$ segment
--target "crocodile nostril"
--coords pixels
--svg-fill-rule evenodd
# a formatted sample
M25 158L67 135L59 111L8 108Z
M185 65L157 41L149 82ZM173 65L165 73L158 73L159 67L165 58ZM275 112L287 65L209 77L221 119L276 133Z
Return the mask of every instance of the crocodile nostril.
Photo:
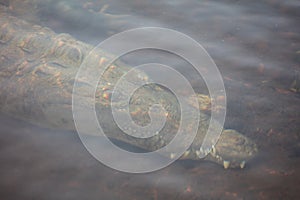
M241 145L245 144L245 139L241 138L235 138L234 144L235 143L237 145Z

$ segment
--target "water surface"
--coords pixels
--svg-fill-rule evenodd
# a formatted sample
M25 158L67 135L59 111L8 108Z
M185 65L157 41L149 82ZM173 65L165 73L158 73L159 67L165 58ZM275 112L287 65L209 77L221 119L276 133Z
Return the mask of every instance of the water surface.
M202 44L217 64L224 80L228 99L227 115L225 127L235 129L254 140L259 145L260 154L248 164L245 169L224 170L221 166L205 162L179 161L160 171L141 175L124 174L108 168L93 159L83 147L76 133L46 130L5 116L0 117L1 130L0 145L1 168L0 193L4 199L153 199L298 199L300 187L300 140L300 111L300 28L299 1L293 0L281 1L277 0L249 1L238 0L212 1L189 0L185 1L170 0L166 1L111 0L101 1L92 0L88 1L79 0L59 1L37 1L34 7L20 7L12 1L11 9L16 15L34 23L49 27L59 33L68 33L80 40L95 45L113 34L131 28L145 26L157 26L175 29L190 36ZM128 62L134 65L151 61L156 58L160 60L166 60L186 75L198 91L205 89L199 77L192 72L183 62L158 53L144 51L128 56Z

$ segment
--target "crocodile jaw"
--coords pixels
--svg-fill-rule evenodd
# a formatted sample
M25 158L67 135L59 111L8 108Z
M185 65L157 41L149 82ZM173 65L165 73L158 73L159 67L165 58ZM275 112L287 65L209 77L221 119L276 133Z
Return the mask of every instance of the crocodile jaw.
M257 152L257 147L255 143L250 139L239 133L237 131L228 129L223 131L216 145L212 147L212 149L209 153L205 159L222 165L225 169L230 168L241 168L241 169L245 168L246 162L253 158Z
M204 154L208 155L203 159L205 160L213 162L223 166L224 169L233 168L241 168L241 169L245 168L247 162L257 154L257 147L255 143L250 139L238 132L237 131L228 129L223 131L217 143L210 149L201 149L203 148L195 149L190 149L182 155L181 159L188 159L199 160L200 158L199 156Z

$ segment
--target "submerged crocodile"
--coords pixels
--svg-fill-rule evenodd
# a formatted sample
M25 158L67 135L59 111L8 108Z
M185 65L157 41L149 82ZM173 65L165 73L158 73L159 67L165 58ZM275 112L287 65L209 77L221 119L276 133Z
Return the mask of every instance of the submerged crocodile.
M66 130L76 130L74 124L72 113L72 93L76 74L81 64L94 47L79 41L67 34L57 34L48 28L32 24L12 16L6 7L0 6L0 111L11 116L45 127ZM169 91L157 85L148 85L138 89L131 99L131 116L136 123L143 126L149 123L150 119L148 112L150 106L156 103L161 103L167 112L165 125L161 134L145 139L132 137L122 133L114 123L111 112L110 103L111 90L118 79L131 68L121 63L116 63L106 70L97 88L95 99L95 106L98 117L102 120L104 131L109 138L115 139L143 149L147 151L154 151L168 144L172 139L178 128L180 116L179 106L175 96ZM203 159L222 165L226 168L244 168L246 162L254 156L257 152L256 144L251 140L235 130L223 130L219 140L211 143L216 144L209 149L200 149L201 143L206 132L210 121L209 115L201 114L198 132L190 148L180 158L198 160L200 153L204 152L208 155ZM102 67L103 62L112 56L105 52L96 52L101 55L98 67ZM80 91L84 94L86 88L90 86L82 79ZM206 99L205 95L199 95L200 104L206 104L200 99ZM147 79L147 74L140 73L138 78Z

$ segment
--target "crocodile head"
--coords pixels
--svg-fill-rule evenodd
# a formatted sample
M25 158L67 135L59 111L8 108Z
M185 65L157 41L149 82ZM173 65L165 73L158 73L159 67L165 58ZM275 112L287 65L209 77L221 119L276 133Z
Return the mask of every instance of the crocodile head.
M258 150L256 144L250 139L235 130L228 129L223 131L216 145L212 147L212 149L209 153L205 159L223 165L225 169L230 168L237 168L239 167L244 169L246 162L256 155Z
M247 162L256 155L258 151L257 146L251 139L234 130L228 129L223 131L220 137L215 145L209 150L197 149L197 150L193 148L184 153L181 159L188 159L199 160L199 155L204 152L207 156L203 159L222 165L225 169L230 168L244 168Z

